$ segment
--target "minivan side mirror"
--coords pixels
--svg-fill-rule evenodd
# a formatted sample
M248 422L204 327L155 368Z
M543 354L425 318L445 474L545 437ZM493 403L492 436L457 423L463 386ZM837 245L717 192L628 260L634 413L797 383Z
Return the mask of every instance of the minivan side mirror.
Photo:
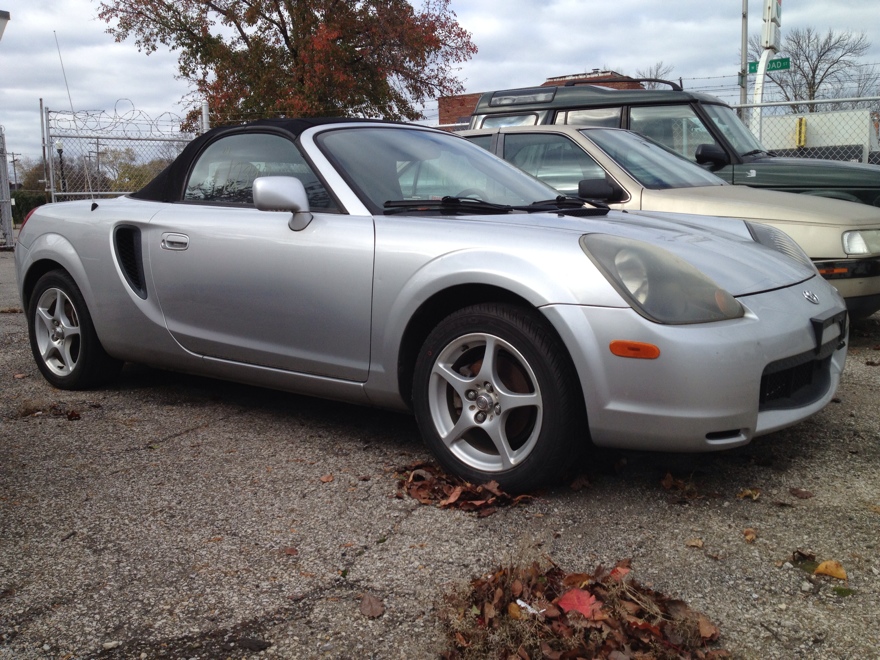
M604 201L608 201L612 199L615 193L614 189L605 178L597 178L593 179L585 179L578 182L578 198L591 199Z
M730 163L728 156L723 149L716 144L705 143L697 146L695 154L695 159L698 164L702 165L709 164L715 167L723 167Z

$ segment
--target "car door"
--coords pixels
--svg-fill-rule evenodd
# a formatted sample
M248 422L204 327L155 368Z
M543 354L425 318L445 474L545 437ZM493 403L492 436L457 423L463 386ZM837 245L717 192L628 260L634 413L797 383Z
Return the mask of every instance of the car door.
M293 143L280 135L248 133L224 136L207 147L197 161L189 177L183 200L156 214L150 225L147 246L150 273L169 332L185 349L211 358L356 381L366 381L369 365L374 232L372 218L343 214ZM287 224L291 213L258 211L252 204L253 178L266 175L298 176L307 188L313 219L304 230L292 231Z

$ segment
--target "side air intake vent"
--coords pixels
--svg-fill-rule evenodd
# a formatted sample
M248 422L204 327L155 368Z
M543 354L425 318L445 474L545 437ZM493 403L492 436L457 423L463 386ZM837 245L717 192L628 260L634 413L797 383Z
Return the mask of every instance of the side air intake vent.
M147 299L147 291L145 285L141 245L141 233L138 228L129 226L118 226L115 231L114 240L117 259L127 282L131 289L142 299Z

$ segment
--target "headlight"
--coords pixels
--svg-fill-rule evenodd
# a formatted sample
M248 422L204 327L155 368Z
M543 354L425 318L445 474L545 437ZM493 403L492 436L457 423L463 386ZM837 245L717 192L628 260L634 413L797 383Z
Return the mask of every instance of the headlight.
M842 236L844 251L849 255L857 255L872 254L880 252L880 230L875 229L871 230L861 230L844 232Z
M758 223L746 222L751 235L756 242L783 254L790 258L803 264L815 270L812 261L800 246L786 233L774 227Z
M744 315L744 309L732 295L722 289L707 276L685 261L664 249L642 242L620 237L601 234L589 234L581 237L580 246L615 288L637 312L652 321L665 324L694 324L739 318Z

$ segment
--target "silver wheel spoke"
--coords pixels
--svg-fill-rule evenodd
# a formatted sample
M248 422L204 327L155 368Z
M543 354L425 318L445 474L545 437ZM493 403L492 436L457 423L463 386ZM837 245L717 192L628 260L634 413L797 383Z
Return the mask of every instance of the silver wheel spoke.
M468 431L475 427L475 424L469 415L464 410L453 427L445 434L441 433L440 437L445 446L450 447L454 444Z
M474 379L465 377L451 369L450 365L438 361L433 368L433 374L441 378L456 391L459 396L464 400L466 391Z
M501 469L505 470L509 469L515 465L515 452L511 447L504 429L503 418L499 418L496 422L487 426L485 430L495 447L501 462Z
M495 337L489 336L485 336L485 353L484 351L483 361L476 379L482 382L488 382L495 385L500 381L496 371L498 346Z
M499 388L498 395L499 402L503 410L508 411L512 409L524 407L535 407L539 409L542 407L542 399L539 393L527 393L521 394L507 391Z

